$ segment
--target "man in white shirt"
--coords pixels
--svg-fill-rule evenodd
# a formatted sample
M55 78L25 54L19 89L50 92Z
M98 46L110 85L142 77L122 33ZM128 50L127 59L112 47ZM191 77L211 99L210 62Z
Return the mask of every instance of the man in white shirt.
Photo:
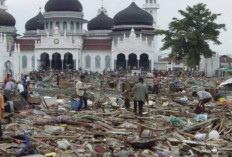
M19 82L17 84L17 89L20 95L21 103L21 105L25 107L27 104L28 106L28 93L23 85Z
M84 98L84 95L86 91L88 88L84 87L85 77L86 76L82 75L81 74L80 79L77 83L76 85L76 89L77 95L78 95L80 99L80 103L78 109L76 110L78 110L82 109L83 105L84 102L84 108L87 109L87 100L85 96Z
M205 111L205 104L212 100L213 97L212 96L209 92L203 91L196 92L196 91L192 93L192 96L198 97L199 101L199 103L195 111L195 113L199 114Z
M28 89L30 86L30 76L28 74L26 78L27 85Z

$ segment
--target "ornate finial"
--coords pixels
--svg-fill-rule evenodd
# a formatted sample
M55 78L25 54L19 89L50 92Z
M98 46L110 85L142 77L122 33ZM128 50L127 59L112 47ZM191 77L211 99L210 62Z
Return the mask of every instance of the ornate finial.
M104 6L104 0L102 0L102 9Z
M101 0L102 4L101 8L98 9L98 15L102 13L102 12L106 15L107 15L107 11L105 7L104 9L104 0Z

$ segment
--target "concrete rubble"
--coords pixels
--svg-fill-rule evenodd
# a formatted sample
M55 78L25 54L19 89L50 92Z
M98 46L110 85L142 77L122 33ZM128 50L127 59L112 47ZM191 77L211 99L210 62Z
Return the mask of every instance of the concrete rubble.
M32 105L26 109L20 109L16 94L13 100L17 110L12 113L5 113L6 122L3 126L3 136L0 142L0 157L16 156L45 157L154 157L174 157L183 156L187 157L192 156L198 157L219 156L227 157L232 156L232 94L229 90L217 88L220 83L217 79L196 78L179 78L180 85L174 89L170 84L175 79L169 78L162 79L161 90L159 95L149 94L149 104L145 105L142 118L133 113L132 100L130 111L125 110L123 99L121 95L122 91L131 89L137 78L136 76L124 75L118 78L106 75L102 89L100 86L100 81L96 76L89 77L88 82L96 87L89 91L88 110L76 111L72 109L71 104L74 100L78 100L75 96L75 81L71 77L69 81L62 81L60 89L56 85L55 80L48 77L44 80L45 87L41 89L30 88L31 94L29 101ZM192 95L193 90L209 90L215 98L215 101L206 104L206 113L197 115L193 112L198 102ZM146 76L145 80L148 86L152 86L152 76ZM62 80L68 80L65 76Z

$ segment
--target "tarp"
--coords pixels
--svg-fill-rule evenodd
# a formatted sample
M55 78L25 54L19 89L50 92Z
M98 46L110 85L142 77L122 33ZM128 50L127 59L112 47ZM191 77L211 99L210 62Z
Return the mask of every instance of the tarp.
M219 86L225 86L231 84L232 84L232 78L230 79L229 79L221 83Z
M216 70L219 71L223 71L227 72L232 71L232 68L220 68Z

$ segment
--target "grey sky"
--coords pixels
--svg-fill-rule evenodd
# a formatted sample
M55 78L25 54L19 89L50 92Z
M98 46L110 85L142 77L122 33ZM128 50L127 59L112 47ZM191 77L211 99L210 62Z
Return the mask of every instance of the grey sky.
M212 49L221 54L232 54L231 45L230 39L232 35L232 17L231 19L232 11L231 7L232 5L232 0L157 0L158 4L160 4L160 8L158 12L158 24L160 27L160 29L167 29L168 25L173 17L180 17L177 10L184 9L189 5L193 5L199 3L203 3L207 4L210 10L215 13L221 13L222 15L218 20L218 22L226 24L227 31L222 31L220 36L220 40L223 44L218 46L212 45ZM42 11L44 11L44 6L48 0L7 0L8 10L16 19L16 26L18 30L18 33L22 34L25 30L24 26L26 21L38 14L40 5L42 7ZM104 7L107 8L109 16L112 17L117 13L128 6L133 0L104 0ZM85 19L89 20L96 16L97 10L101 5L101 0L80 0L82 4L84 9ZM135 0L136 3L141 7L145 0ZM159 47L161 47L163 43L159 42ZM160 39L163 37L159 37Z

